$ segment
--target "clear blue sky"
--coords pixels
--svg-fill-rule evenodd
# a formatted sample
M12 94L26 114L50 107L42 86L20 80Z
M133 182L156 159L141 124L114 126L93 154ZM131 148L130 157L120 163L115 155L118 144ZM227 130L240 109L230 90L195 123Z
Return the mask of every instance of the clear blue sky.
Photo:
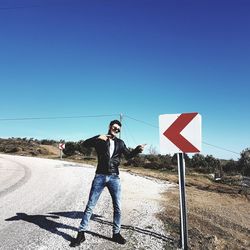
M238 152L250 146L250 44L250 0L194 1L164 0L128 0L124 1L110 0L106 1L88 0L16 0L8 1L0 0L0 81L1 87L0 110L0 118L46 117L113 114L121 113L158 126L158 115L191 112L198 112L202 115L203 123L202 131L204 142ZM96 134L106 132L109 121L117 116L109 117L47 120L6 121L0 120L0 137L26 137L74 140L85 139ZM141 143L147 143L157 148L159 144L158 129L125 117L123 138L129 147ZM237 159L239 155L203 144L202 153L225 159Z

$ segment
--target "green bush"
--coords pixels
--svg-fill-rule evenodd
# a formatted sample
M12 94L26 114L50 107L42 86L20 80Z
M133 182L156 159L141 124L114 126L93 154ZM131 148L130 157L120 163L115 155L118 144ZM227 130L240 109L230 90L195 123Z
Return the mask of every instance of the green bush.
M145 162L145 158L146 157L142 156L139 155L131 159L127 160L128 161L124 164L127 166L142 167L144 166Z
M194 169L199 172L206 172L205 169L207 169L207 163L204 155L200 154L195 154L190 161L190 167Z
M243 174L242 175L246 176L250 176L250 148L246 148L248 149L243 150L241 154L241 157L238 162L238 167L239 171Z
M220 161L212 156L213 155L208 155L205 157L205 161L207 162L207 167L206 172L208 173L212 173L216 172L219 173L220 176L222 171L221 170Z
M39 142L43 145L51 145L58 144L58 142L54 140L44 139L43 139Z
M77 143L73 142L66 142L65 147L65 149L63 149L63 153L67 156L71 156L75 154L78 149Z
M239 173L238 168L238 162L233 160L232 158L231 161L230 159L227 163L226 161L226 164L222 166L223 172L225 172L225 173L234 175Z
M93 149L94 148L89 147L85 147L84 145L84 141L80 141L76 144L78 144L78 151L83 154L83 155L88 157L92 155Z

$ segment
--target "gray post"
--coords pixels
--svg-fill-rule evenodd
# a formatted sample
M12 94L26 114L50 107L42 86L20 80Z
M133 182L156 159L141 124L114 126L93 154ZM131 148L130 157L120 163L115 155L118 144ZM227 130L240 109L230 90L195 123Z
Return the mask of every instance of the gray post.
M120 115L120 122L122 125L122 120L123 116L122 118L122 112ZM121 138L121 131L120 129L119 138L120 140ZM121 129L122 129L122 128L121 127Z
M188 240L187 221L187 212L186 207L185 188L185 160L182 152L177 154L178 162L178 167L179 179L179 183L180 203L180 237L181 249L186 250L188 249Z
M60 159L62 159L62 149L60 149Z

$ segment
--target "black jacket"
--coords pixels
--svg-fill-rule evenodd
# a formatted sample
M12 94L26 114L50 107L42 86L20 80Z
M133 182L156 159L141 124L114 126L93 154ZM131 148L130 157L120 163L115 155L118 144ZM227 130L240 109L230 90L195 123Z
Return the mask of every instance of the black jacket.
M114 143L115 145L113 154L110 158L110 155L109 150L110 144L109 140L105 141L100 139L98 139L99 135L96 136L91 138L84 141L83 145L86 147L94 147L96 150L98 157L98 163L96 171L97 174L110 174L115 173L119 174L119 171L118 167L120 164L121 155L123 154L127 160L135 156L142 151L138 145L134 150L130 151L126 146L123 140L116 138L114 138Z

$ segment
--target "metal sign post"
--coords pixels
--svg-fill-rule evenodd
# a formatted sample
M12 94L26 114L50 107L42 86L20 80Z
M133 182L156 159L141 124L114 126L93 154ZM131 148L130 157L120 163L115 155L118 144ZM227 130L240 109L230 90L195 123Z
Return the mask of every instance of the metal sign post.
M122 125L123 114L121 112L120 117L120 122ZM121 129L120 127L119 139L121 139Z
M186 250L188 249L188 232L187 227L188 229L186 204L185 191L185 161L183 153L179 153L177 154L178 162L178 167L179 183L180 203L180 241L181 249Z

